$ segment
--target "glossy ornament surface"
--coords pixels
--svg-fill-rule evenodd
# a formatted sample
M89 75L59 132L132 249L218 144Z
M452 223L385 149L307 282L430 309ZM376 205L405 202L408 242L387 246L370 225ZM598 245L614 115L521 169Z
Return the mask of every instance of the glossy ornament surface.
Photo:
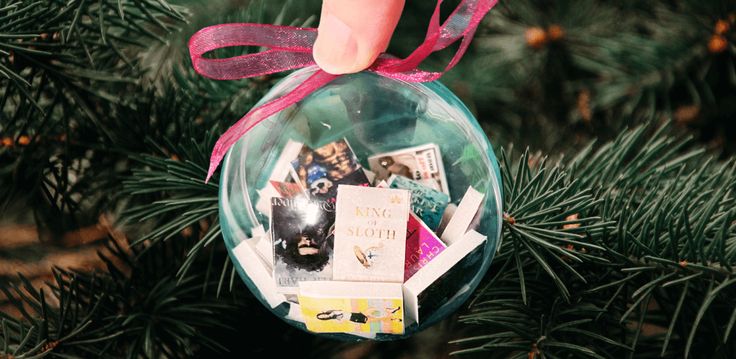
M489 140L474 117L459 99L440 83L410 83L383 77L367 72L342 76L316 91L300 102L263 121L242 138L232 147L223 163L220 187L220 222L224 239L239 275L256 297L276 315L293 325L305 330L298 307L289 301L279 303L284 296L257 284L256 274L240 263L234 249L244 241L254 241L269 230L269 218L256 209L260 189L266 185L288 140L294 140L314 148L346 138L364 168L368 168L367 158L372 155L432 143L437 144L441 152L451 203L458 204L470 186L485 194L478 224L475 230L486 236L481 260L461 273L452 273L453 280L461 280L465 285L431 315L407 326L403 335L376 335L375 340L392 340L409 336L434 324L452 314L470 297L487 271L499 244L502 219L500 170ZM314 72L316 68L307 68L295 72L283 79L261 100L262 104L291 90ZM363 337L350 334L323 334L334 338L357 340Z

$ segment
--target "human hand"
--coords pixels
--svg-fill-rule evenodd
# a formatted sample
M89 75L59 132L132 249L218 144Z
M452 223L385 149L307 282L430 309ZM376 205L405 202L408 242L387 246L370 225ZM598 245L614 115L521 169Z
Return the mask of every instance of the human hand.
M321 69L332 74L341 74L358 72L368 68L387 47L402 12L405 0L323 0L323 4L317 38L313 50L314 59Z

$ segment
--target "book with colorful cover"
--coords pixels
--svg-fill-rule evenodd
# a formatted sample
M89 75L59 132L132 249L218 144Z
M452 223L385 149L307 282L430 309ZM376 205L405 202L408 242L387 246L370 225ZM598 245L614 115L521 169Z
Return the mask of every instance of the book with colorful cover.
M373 337L377 334L404 334L404 314L401 283L341 282L337 281L321 282L306 282L299 283L299 305L301 309L302 317L308 330L317 333L346 333L369 337Z
M435 234L435 233L424 224L421 219L412 213L409 218L407 226L406 253L405 257L404 282L410 278L418 271L445 250L446 246Z
M289 294L296 294L299 281L306 281L331 280L334 236L335 203L314 200L303 195L298 197L288 198L272 198L271 221L270 233L272 234L273 258L273 276L279 292Z
M403 282L404 274L406 229L408 220L410 195L408 190L340 185L338 189L336 208L334 270L334 280L354 281Z
M369 168L375 172L379 181L388 179L391 175L395 175L405 177L416 181L427 187L443 192L449 196L450 193L439 146L431 143L423 145L380 154L373 155L368 158Z
M444 211L450 201L450 197L445 193L432 189L405 177L393 175L389 179L388 183L390 188L405 189L411 191L411 206L412 212L418 215L430 229L434 230L439 226Z
M355 154L345 138L325 145L316 149L304 146L296 159L291 162L293 168L301 186L307 189L311 196L319 200L335 201L338 185L343 184L362 186L370 186L370 182L362 168Z

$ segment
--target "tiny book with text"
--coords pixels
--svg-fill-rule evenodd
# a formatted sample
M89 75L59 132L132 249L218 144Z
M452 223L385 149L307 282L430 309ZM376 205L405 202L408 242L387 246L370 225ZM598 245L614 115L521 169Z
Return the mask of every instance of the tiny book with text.
M317 333L347 333L370 337L380 334L404 334L404 315L401 283L343 282L336 281L320 282L300 282L298 295L302 316L308 330Z
M444 211L450 201L450 197L444 193L425 186L418 182L404 177L394 175L389 178L389 187L409 190L411 194L411 206L412 212L419 216L430 229L434 230L439 226Z
M302 186L307 189L311 196L319 200L325 200L334 202L338 185L345 184L363 186L369 186L370 182L352 149L346 139L342 139L324 145L316 149L304 146L295 160L291 163L297 178Z
M407 233L404 275L404 282L410 278L420 269L427 264L442 252L447 247L435 234L435 233L424 224L421 219L412 213L409 218L407 226Z
M273 276L280 293L295 294L298 287L298 282L306 280L315 281L332 279L332 266L335 210L334 204L324 201L317 201L303 195L298 197L288 198L272 198L272 211L270 232L272 236L273 258Z
M455 297L464 293L468 290L468 276L472 273L476 273L483 257L483 244L487 238L476 231L472 230L465 234L463 238L448 247L420 269L403 285L404 301L407 323L415 323L425 320L434 313L443 305Z
M371 170L375 172L378 180L386 180L392 175L401 176L412 179L430 188L443 192L448 195L450 194L439 146L431 143L390 152L373 155L368 158L368 162Z
M406 231L409 212L410 194L407 190L340 185L337 192L335 231L334 280L388 282L403 282L404 275Z

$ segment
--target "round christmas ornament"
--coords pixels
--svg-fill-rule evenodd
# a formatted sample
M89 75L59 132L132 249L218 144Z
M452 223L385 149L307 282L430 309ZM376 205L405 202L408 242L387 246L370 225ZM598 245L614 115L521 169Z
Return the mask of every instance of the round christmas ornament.
M469 298L487 271L500 240L502 214L500 172L490 143L474 117L455 95L435 80L442 74L417 70L418 64L428 55L462 39L458 53L446 69L451 68L463 54L481 18L496 3L491 1L465 0L441 26L438 3L424 44L405 60L382 55L368 71L342 76L329 75L315 66L310 54L315 30L252 24L229 24L203 29L190 40L193 64L199 73L218 79L234 79L301 68L279 82L253 109L222 136L214 148L208 179L224 156L220 187L220 225L235 268L254 295L276 315L295 326L308 331L347 340L365 339L390 340L406 337L432 325L453 313ZM202 55L217 48L246 45L270 47L264 52L227 59L207 59Z

